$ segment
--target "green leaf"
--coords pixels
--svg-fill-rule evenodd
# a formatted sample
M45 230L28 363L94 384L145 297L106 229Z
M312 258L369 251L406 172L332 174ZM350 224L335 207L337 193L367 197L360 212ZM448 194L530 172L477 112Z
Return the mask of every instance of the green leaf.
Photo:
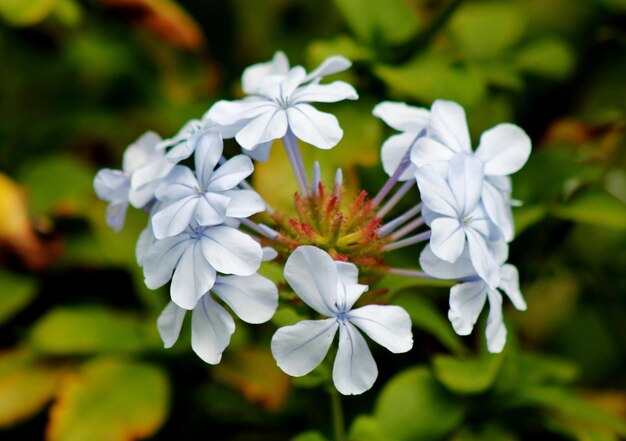
M293 438L292 437L292 441L330 441L326 437L319 432L315 431L308 431L303 433L302 433Z
M422 297L418 297L418 293L407 290L393 299L393 303L404 308L410 314L413 325L433 335L445 346L453 352L459 354L467 352L461 340L453 330L449 322L443 318L443 315L429 302Z
M86 440L119 441L149 437L157 431L166 417L169 397L169 388L167 378L163 372L153 365L100 357L83 365L77 374L67 379L60 391L58 399L52 407L47 433L49 441L77 441Z
M454 15L449 24L449 28L461 54L471 58L484 58L495 57L521 40L525 33L526 25L526 16L516 4L509 2L504 3L488 2L475 3L469 2L463 5Z
M349 436L350 441L390 441L387 435L377 420L371 416L361 415L356 418L352 424L350 429Z
M437 383L431 372L425 367L410 368L394 377L383 388L376 404L374 416L378 423L383 429L389 440L410 441L431 440L440 438L454 430L460 423L464 414L464 408L458 400Z
M313 66L317 66L325 59L330 56L339 54L349 59L353 62L358 61L368 61L374 58L375 54L368 47L361 45L348 36L341 35L329 40L315 41L308 46L308 51L309 65Z
M569 75L574 66L574 55L571 49L564 41L554 38L547 38L534 41L525 46L516 55L514 65L523 72L553 79L562 79Z
M58 0L2 0L0 3L0 16L11 25L18 26L29 26L38 23L47 17L55 8Z
M280 306L277 310L271 320L274 325L278 327L288 326L293 325L300 321L309 319L306 317L301 315L290 306Z
M427 105L438 99L447 99L456 101L464 106L471 106L479 102L486 95L486 78L479 68L469 65L454 65L449 61L436 54L426 54L416 58L402 66L377 65L374 69L374 73L386 83L389 88L397 94L415 99Z
M522 207L518 207L513 210L516 236L528 228L539 222L545 218L548 212L548 211L543 205L528 205L530 206L523 205Z
M24 168L19 180L28 190L31 209L37 213L75 215L87 209L95 199L95 195L92 184L95 173L83 163L69 156L57 156L43 159L37 162L30 163Z
M8 320L32 301L37 291L37 285L36 281L30 278L7 272L0 270L0 301L0 325Z
M412 9L405 0L335 0L335 4L342 13L351 29L358 37L366 42L375 44L379 41L392 44L402 43L413 37L422 26L422 21L417 10Z
M26 349L15 349L0 354L0 428L12 426L36 414L53 398L62 370L57 367L40 364L33 352Z
M566 205L554 207L551 212L558 217L577 222L586 223L602 227L617 228L615 229L626 230L626 204L613 196L607 193L599 191L590 191L575 197L573 201Z
M503 356L499 355L486 354L478 358L468 358L462 359L453 357L446 355L436 355L433 361L433 369L435 377L445 386L452 391L463 394L474 394L484 392L490 388L494 382L499 371L502 362Z
M497 379L496 388L502 390L507 390L549 384L569 384L578 378L579 374L579 368L574 364L566 360L541 354L533 354L528 352L514 353L509 351L501 368Z
M616 415L611 414L592 404L578 397L572 393L562 388L556 387L525 387L518 390L519 398L530 404L549 408L553 412L563 417L572 419L582 423L606 428L616 433L622 437L626 437L626 422L621 418Z
M156 348L160 343L154 323L146 324L134 318L112 310L101 307L88 306L78 307L60 307L52 310L42 317L34 326L30 335L30 341L36 349L47 354L58 355L103 353L112 352L138 352Z

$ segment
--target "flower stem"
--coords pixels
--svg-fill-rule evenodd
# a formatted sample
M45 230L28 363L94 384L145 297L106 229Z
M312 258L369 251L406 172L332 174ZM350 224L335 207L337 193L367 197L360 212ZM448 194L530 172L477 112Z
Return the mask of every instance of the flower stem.
M346 441L344 425L344 420L340 394L339 393L333 385L329 387L331 398L332 418L334 431L335 441Z
M421 271L404 269L396 268L389 268L387 271L388 273L398 275L409 277L427 279L433 279L433 277Z
M284 145L298 183L303 196L307 196L309 192L308 176L305 169L298 143L292 131L288 129L286 135L281 139Z
M396 242L389 243L384 247L384 251L389 251L401 248L415 244L425 241L429 239L431 235L431 230L424 232Z
M411 164L411 150L417 141L426 134L426 130L422 129L412 141L393 174L383 186L378 193L372 200L372 207L376 208L390 191L397 182L404 172L408 169Z
M379 218L383 218L402 198L415 184L415 179L410 180L406 181L378 212L377 215Z
M403 214L385 224L380 228L379 233L380 236L384 236L392 232L398 227L414 216L420 213L422 206L421 202Z
M423 217L419 217L393 233L390 236L392 240L397 240L419 227L424 224L425 221Z

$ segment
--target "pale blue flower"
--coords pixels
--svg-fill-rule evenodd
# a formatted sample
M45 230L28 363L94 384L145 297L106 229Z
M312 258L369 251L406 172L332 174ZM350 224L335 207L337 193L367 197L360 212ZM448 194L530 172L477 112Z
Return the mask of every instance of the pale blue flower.
M371 388L378 374L377 366L365 341L358 328L373 340L394 353L408 352L413 346L410 317L406 311L398 306L384 305L369 305L354 309L353 305L366 290L367 286L358 283L358 270L354 264L334 261L327 253L313 246L301 246L294 251L287 260L285 267L285 277L295 292L305 303L327 319L302 321L294 325L280 328L273 336L271 345L272 353L280 369L293 376L303 376L310 372L323 361L339 329L339 345L333 368L333 381L338 391L345 395L362 393Z

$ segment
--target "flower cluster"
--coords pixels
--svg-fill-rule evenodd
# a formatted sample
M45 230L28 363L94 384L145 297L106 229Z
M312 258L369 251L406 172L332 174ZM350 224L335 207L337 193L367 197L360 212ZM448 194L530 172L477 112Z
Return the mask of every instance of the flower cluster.
M122 227L128 205L147 211L149 220L136 245L137 260L150 290L169 284L170 301L156 322L166 348L176 343L187 311L191 311L191 347L201 359L210 364L219 363L236 325L226 306L243 321L254 324L267 322L274 314L280 301L277 283L259 274L262 260L284 265L284 279L302 305L310 306L310 319L278 329L271 340L271 351L280 369L293 376L306 375L324 360L338 331L340 336L331 378L341 394L359 394L372 387L378 370L362 333L394 353L408 352L413 346L410 317L400 306L375 304L366 284L382 280L388 274L459 281L451 288L449 318L457 334L469 335L488 298L490 307L487 328L488 350L501 352L507 336L502 317L502 291L518 310L526 307L519 289L517 268L507 263L508 245L514 234L510 175L523 167L531 151L530 139L519 127L503 123L485 132L473 152L463 107L448 101L436 101L430 110L385 101L374 108L373 114L401 133L392 136L381 146L382 166L390 178L372 199L362 191L352 203L342 205L342 171L338 170L331 191L321 181L319 164L315 163L311 182L304 166L298 140L323 150L335 147L344 135L335 116L316 110L310 103L329 103L359 98L354 88L343 80L321 84L323 78L350 68L349 60L333 55L308 74L302 66L291 67L285 55L278 51L271 61L246 68L242 77L243 100L217 101L201 119L189 121L173 138L164 140L149 131L125 151L122 170L101 169L93 182L97 195L108 202L107 223L117 231ZM300 187L294 198L295 216L273 210L245 180L254 172L254 161L267 161L272 143L281 139ZM425 242L419 260L421 270L386 267L384 253ZM413 187L422 195L408 211L390 220L383 220ZM228 159L223 156L223 140L233 138L244 153ZM257 223L251 217L265 211L270 225Z

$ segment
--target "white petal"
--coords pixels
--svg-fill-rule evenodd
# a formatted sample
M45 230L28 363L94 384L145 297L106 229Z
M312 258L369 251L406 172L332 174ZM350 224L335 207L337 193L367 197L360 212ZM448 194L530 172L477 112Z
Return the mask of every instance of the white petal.
M251 94L258 91L261 84L269 77L286 75L289 70L289 63L285 54L281 51L277 51L270 62L260 63L247 67L242 74L242 88L245 94Z
M340 311L345 311L349 310L364 292L368 290L368 285L363 285L358 283L358 269L354 264L347 262L334 261L337 270L338 278L336 302L337 306Z
M288 126L286 112L282 109L275 106L253 119L237 134L236 139L239 144L245 149L249 150L254 148L258 145L272 140L281 138L285 135Z
M388 138L383 144L381 150L381 158L384 170L389 176L393 175L400 164L406 153L414 144L416 140L416 135L413 133L401 133L403 134L394 135ZM417 168L411 163L405 172L399 178L400 181L405 181L413 178Z
M163 151L157 148L158 144L161 142L160 136L154 132L148 131L126 149L123 158L123 169L127 174L131 174L140 168L146 165L154 162L163 156Z
M394 353L403 353L409 351L413 345L413 337L411 331L411 320L409 315L402 307L391 305L369 305L355 309L349 313L349 321L360 329L374 341Z
M278 305L278 289L272 281L258 274L254 274L250 276L220 276L212 289L213 293L221 298L235 313L239 317L246 322L255 324L267 322L274 314Z
M481 198L485 210L492 221L500 230L505 240L508 242L512 241L514 234L514 227L512 213L510 204L505 200L501 192L486 179L485 179L482 191Z
M214 269L222 273L246 276L253 274L259 269L262 257L262 251L261 246L248 235L234 228L226 226L215 226L207 229L201 241L202 250L205 257Z
M455 102L442 100L436 100L431 107L431 127L434 139L435 139L456 152L471 152L471 143L464 109Z
M250 120L255 118L264 113L271 111L277 107L275 103L263 98L252 97L243 100L231 101L218 101L210 109L207 114L210 119L220 125L227 126Z
M173 202L191 196L196 195L198 186L198 182L193 172L187 166L175 166L169 174L156 188L155 195L160 201L167 202Z
M192 245L186 235L177 236L156 241L147 251L143 260L143 267L146 286L150 289L156 289L162 286L170 280L173 272L180 258L188 246Z
M303 81L304 82L317 78L319 78L344 71L351 67L352 64L351 61L344 57L338 55L334 55L325 59L317 68L307 75Z
M488 287L483 281L479 280L455 285L451 288L450 293L448 317L456 333L460 335L469 335L471 332L484 306L487 296L486 294Z
M128 205L129 202L123 201L121 202L113 202L108 205L106 209L106 224L110 227L115 231L120 231L123 226Z
M150 247L155 243L156 239L153 234L152 229L149 223L148 226L141 232L137 241L135 252L136 259L139 266L143 266L143 260L145 255Z
M242 149L244 153L254 160L260 162L267 162L269 159L270 151L273 144L273 140L258 145L251 150Z
M208 226L218 225L223 223L227 212L227 208L230 202L230 198L221 194L208 192L200 197L196 206L195 213L195 218L199 225Z
M186 312L186 310L177 306L174 302L169 302L157 319L157 327L165 348L171 348L176 342L179 336Z
M230 190L238 185L254 171L254 167L250 158L245 155L237 155L224 163L212 174L207 184L207 188L212 191L217 191Z
M456 279L463 278L475 275L475 271L471 263L469 255L469 250L466 246L464 251L454 263L450 263L443 260L436 256L432 251L429 243L423 250L420 255L420 265L423 271L429 275L441 279Z
M505 292L515 307L519 310L526 311L527 306L519 287L519 274L517 269L514 265L506 264L501 268L500 275L500 283L498 287Z
M264 211L266 207L264 200L253 190L230 190L223 193L224 195L229 197L230 201L227 208L227 216L237 218L246 218L254 214Z
M268 246L262 248L263 255L262 260L263 261L272 261L278 257L278 253L275 249Z
M329 84L311 84L300 87L294 92L289 101L292 106L300 103L315 102L320 102L329 103L341 101L348 99L353 100L358 99L358 95L354 87L347 83L342 81L336 81Z
M96 174L94 181L94 190L99 198L106 201L118 202L127 201L128 197L129 181L126 175L121 170L103 169Z
M278 365L283 371L292 376L299 377L307 374L320 364L325 357L333 340L339 325L335 317L331 319L302 321L294 325L279 328L271 339L271 351Z
M475 208L480 198L483 185L483 163L479 160L467 154L458 154L450 160L448 167L448 181L452 192L455 196L460 215L464 217L472 212Z
M489 301L490 308L489 313L486 330L487 347L489 352L494 353L500 353L505 345L507 332L503 319L502 310L502 296L495 289L490 289L487 294Z
M377 377L378 373L376 364L364 338L353 325L348 322L343 322L340 327L339 338L339 345L333 368L333 381L337 390L344 395L355 395L360 394L370 389L373 385Z
M438 257L448 262L453 263L459 258L465 247L465 233L463 228L457 219L445 217L441 217L434 220L431 224L431 229L432 233L430 241L430 246L434 254Z
M451 217L457 217L459 214L459 207L457 207L457 202L446 180L430 165L426 165L417 169L415 174L421 197L424 205L433 211Z
M154 234L157 239L174 236L184 231L190 224L195 212L197 204L200 198L194 195L173 202L166 205L152 217L151 221Z
M476 151L476 157L485 162L485 174L498 176L503 175L508 175L516 172L521 169L528 159L531 151L531 142L529 137L522 129L515 125L511 124L500 124L483 133L481 137L479 146Z
M158 181L168 175L177 163L168 161L166 157L159 160L141 168L132 174L131 181L131 189L137 192L142 190L148 186L154 185ZM138 208L139 203L133 202L131 199L131 203Z
M289 107L287 111L289 126L297 138L305 142L321 149L331 149L340 141L343 136L343 130L341 129L335 116L331 114L318 111L312 105L302 103L295 106Z
M206 260L202 253L199 241L194 240L193 245L188 247L181 257L174 272L170 289L171 299L180 307L189 310L193 309L196 305L198 300L213 287L216 279L216 272Z
M429 138L421 137L416 143L411 152L411 162L418 168L428 165L433 167L440 175L445 176L447 175L448 163L454 156L456 153L439 142Z
M321 314L329 317L336 314L337 290L338 277L336 264L325 251L313 246L299 246L288 258L284 270L286 280L298 296L309 306Z
M138 208L145 208L143 207L155 198L155 192L161 182L162 181L158 180L143 186L140 189L136 190L131 187L128 192L128 200L133 207Z
M470 257L477 274L489 285L492 287L498 286L499 282L499 267L492 252L488 247L484 237L471 228L466 228L465 232L470 253Z
M406 132L411 132L415 135L428 126L430 121L430 112L426 109L407 105L406 103L385 101L378 104L373 110L373 115L383 120L388 125L396 130Z
M192 335L191 340L192 348L197 355L204 361L210 364L218 364L221 360L222 354L224 350L229 344L231 336L235 330L235 325L234 321L228 312L208 295L205 295L198 303L192 314Z
M199 137L197 146L195 150L195 170L198 181L203 188L207 188L211 180L214 176L213 170L214 170L223 153L223 143L219 133L212 132L208 132Z

